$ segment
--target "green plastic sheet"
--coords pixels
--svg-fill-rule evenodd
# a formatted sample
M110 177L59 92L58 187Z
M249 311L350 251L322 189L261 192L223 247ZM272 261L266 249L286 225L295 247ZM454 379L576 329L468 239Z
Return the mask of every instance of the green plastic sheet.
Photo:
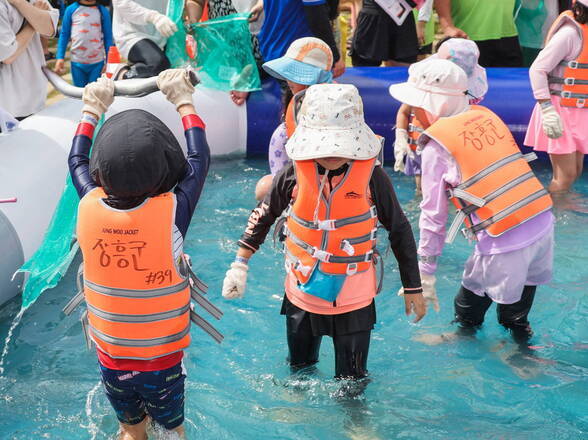
M77 212L79 201L79 197L68 173L64 190L53 215L41 245L32 257L20 268L18 272L28 272L29 276L22 295L22 308L26 309L37 300L43 291L56 286L67 271L78 250L78 246L75 240L75 231L77 220ZM95 130L95 134L97 134L103 122L103 117Z
M199 76L202 84L206 87L227 91L233 90L250 92L261 89L261 83L254 56L252 47L248 21L249 13L241 13L229 15L200 23L192 24L191 29L197 45L196 65L199 69Z
M530 48L539 49L543 47L543 35L542 31L547 15L547 11L543 0L517 0L515 10L516 12L515 21L519 35L519 39L521 46Z
M166 55L170 62L172 68L178 68L185 67L191 64L186 51L186 33L183 21L184 0L169 0L166 14L176 25L178 30L172 36L168 38L166 48Z

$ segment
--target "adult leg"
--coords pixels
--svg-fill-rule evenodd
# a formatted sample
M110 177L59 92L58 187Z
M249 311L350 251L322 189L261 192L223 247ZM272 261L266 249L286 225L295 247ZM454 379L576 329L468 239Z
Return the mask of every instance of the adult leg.
M523 67L523 56L518 36L514 37L508 37L497 40L497 50L496 56L498 64L494 67Z
M476 331L483 323L485 314L493 301L487 296L479 296L474 293L462 285L454 300L455 316L454 322L459 323L459 328L457 333L464 335L473 335Z
M353 53L351 57L352 59L352 65L355 67L378 67L382 64L382 60L375 60L363 58L357 54Z
M583 170L584 159L584 155L582 152L576 151L576 179L578 179L582 176Z
M333 338L335 353L335 378L342 379L348 378L357 379L365 378L368 374L367 367L367 363L371 332L370 330L342 335L335 335Z
M514 340L518 343L526 343L533 333L528 319L528 315L532 306L536 290L536 286L525 286L521 298L518 302L511 304L497 304L497 310L498 322L511 332Z
M553 176L548 188L551 193L568 192L578 176L578 164L577 153L571 153L567 154L549 154L553 169Z
M311 366L318 362L320 346L322 337L313 335L309 317L307 312L300 310L286 315L286 320L287 340L289 351L289 355L288 359L292 369L299 369Z
M144 39L139 41L130 49L128 59L132 64L129 69L124 75L124 79L139 78L145 78L158 75L160 72L169 68L170 64L163 50L159 46L149 39Z

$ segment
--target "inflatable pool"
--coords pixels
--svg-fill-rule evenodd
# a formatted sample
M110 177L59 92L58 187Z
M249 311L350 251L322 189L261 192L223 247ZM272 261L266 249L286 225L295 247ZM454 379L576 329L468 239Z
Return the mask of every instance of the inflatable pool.
M16 202L0 203L0 241L5 244L3 257L0 261L0 306L22 289L23 276L12 279L12 275L33 254L40 244L62 191L67 173L67 156L82 106L79 99L66 98L22 122L18 130L6 135L0 135L0 149L2 156L0 163L0 199L16 198ZM280 87L274 80L264 83L262 91L251 94L246 106L235 106L227 93L197 86L194 96L196 109L206 124L206 133L213 156L241 155L254 156L265 156L271 134L280 121ZM405 81L407 77L407 68L349 68L339 82L356 84L363 98L366 120L376 133L386 138L385 158L392 158L393 132L395 116L399 103L391 98L387 91L389 84ZM526 69L488 69L490 90L483 104L491 108L505 120L521 146L534 103ZM130 108L139 108L149 111L166 123L185 149L185 141L180 119L172 106L159 91L139 97L117 97L106 117ZM46 70L47 75L57 89L72 96L81 96L81 90L68 84L55 74ZM142 95L152 90L154 81L150 79L126 83L134 94Z

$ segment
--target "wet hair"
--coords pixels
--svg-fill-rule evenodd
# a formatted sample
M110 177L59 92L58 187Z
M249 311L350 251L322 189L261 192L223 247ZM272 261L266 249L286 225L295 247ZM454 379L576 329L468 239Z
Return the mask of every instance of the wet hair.
M584 5L577 2L576 3L572 8L573 14L574 14L574 18L578 23L583 24L587 24L588 22L588 7L584 6Z

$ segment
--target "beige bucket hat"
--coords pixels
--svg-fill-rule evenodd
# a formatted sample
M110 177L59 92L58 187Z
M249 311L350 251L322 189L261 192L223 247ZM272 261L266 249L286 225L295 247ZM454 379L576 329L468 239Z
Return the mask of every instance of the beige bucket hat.
M286 149L290 158L294 160L305 160L329 157L337 157L355 160L366 160L377 156L381 148L381 142L365 122L363 111L363 103L356 87L348 84L320 84L311 86L307 91L301 109L297 128L286 144Z

